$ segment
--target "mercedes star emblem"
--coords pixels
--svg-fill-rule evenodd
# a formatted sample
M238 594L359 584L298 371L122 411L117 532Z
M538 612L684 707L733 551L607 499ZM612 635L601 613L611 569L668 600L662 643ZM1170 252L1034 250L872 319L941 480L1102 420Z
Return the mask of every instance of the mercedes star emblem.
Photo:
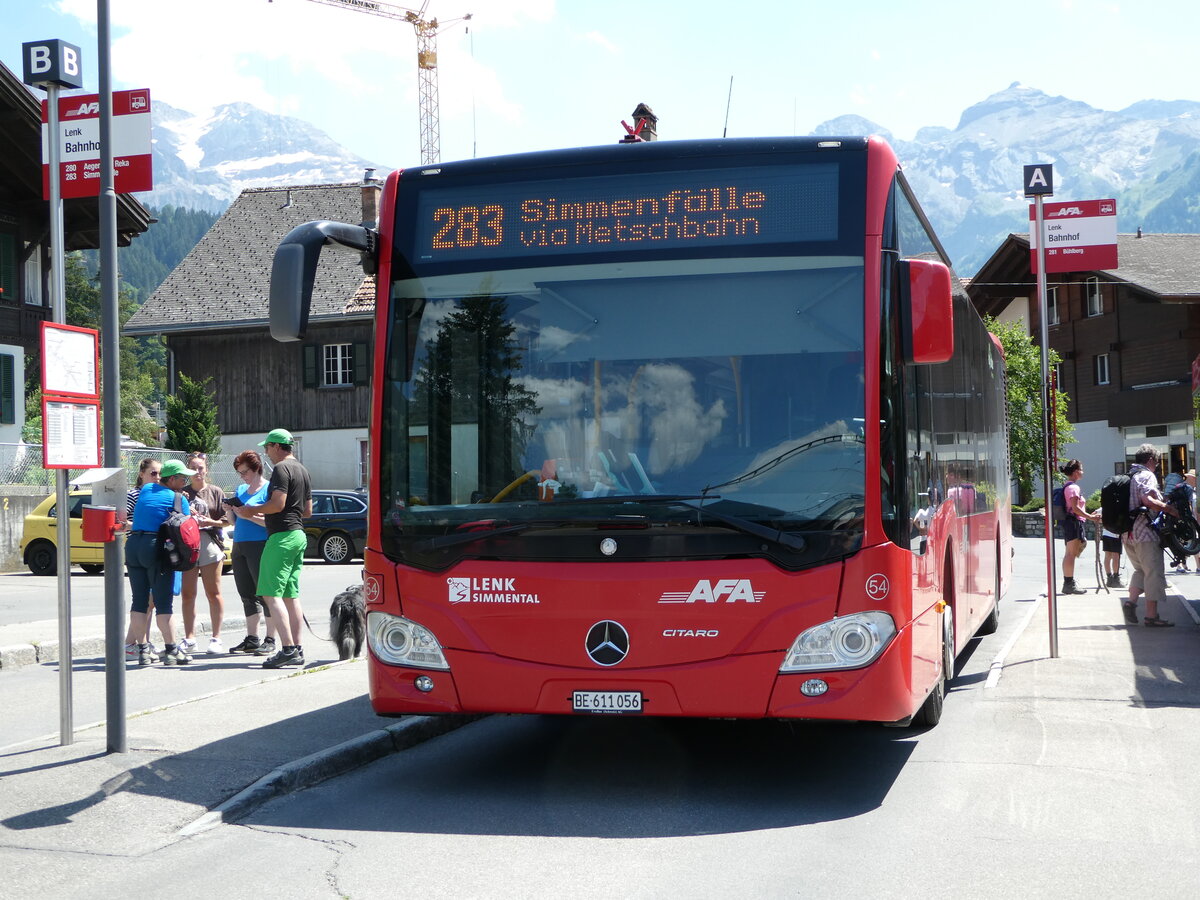
M617 542L611 538L604 538L600 544L600 550L603 555L607 556L611 556L615 554L618 548Z
M612 666L621 662L628 655L630 640L627 632L619 623L609 620L604 620L593 625L588 631L585 643L587 654L597 664L603 666Z

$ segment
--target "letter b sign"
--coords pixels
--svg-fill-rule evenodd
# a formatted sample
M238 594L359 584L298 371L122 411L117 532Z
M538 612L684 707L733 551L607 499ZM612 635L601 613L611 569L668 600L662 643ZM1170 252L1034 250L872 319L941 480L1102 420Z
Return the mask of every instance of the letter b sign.
M80 48L60 40L47 40L22 44L23 80L26 84L41 86L54 85L67 88L78 88L83 86Z

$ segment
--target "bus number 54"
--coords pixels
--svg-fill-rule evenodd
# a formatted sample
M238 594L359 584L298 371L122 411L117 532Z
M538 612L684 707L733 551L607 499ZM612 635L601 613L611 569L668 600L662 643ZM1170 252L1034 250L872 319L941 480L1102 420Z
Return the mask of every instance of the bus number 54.
M503 240L503 207L495 204L482 207L470 206L436 209L433 215L437 229L433 238L433 248L438 249L457 249L481 246L488 247L499 246Z

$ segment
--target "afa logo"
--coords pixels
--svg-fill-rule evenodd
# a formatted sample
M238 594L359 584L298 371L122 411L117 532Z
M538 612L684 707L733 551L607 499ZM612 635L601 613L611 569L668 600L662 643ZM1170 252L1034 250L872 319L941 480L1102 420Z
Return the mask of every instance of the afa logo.
M698 602L715 603L719 602L732 603L740 602L753 603L761 602L765 596L765 591L755 591L749 579L723 579L715 581L704 579L697 582L690 592L663 592L657 603L694 603Z

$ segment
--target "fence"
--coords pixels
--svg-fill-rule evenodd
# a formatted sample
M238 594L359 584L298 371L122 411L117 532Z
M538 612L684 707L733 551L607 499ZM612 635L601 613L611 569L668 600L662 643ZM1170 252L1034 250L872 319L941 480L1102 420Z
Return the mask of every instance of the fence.
M42 487L49 493L55 484L55 471L43 468L42 446L33 444L0 444L0 485ZM191 453L153 448L120 449L120 464L129 474L128 481L131 487L135 482L141 461L148 457L164 462L173 458L185 463ZM228 454L207 454L208 482L219 485L228 495L242 482L234 470L233 462L236 456ZM73 469L68 471L71 479L87 469ZM263 453L264 468L268 473L272 467Z

